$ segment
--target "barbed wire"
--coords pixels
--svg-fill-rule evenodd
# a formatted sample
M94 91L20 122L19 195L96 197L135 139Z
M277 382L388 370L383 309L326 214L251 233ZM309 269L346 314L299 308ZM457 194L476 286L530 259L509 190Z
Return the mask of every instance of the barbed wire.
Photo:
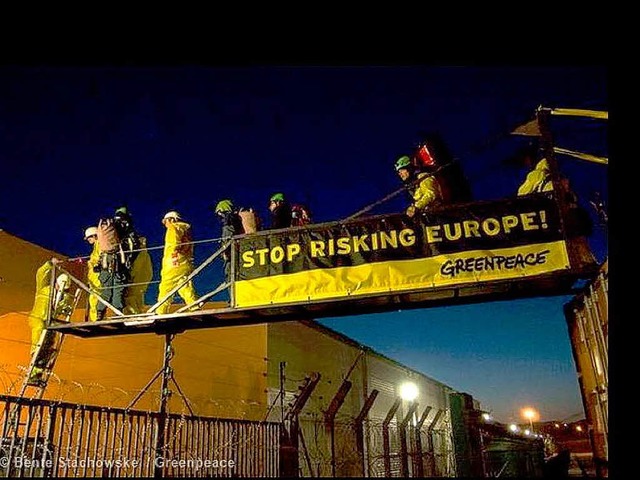
M139 447L135 454L153 458L156 453L156 444L151 440L150 431L156 425L151 416L142 417L112 417L101 414L95 422L84 422L82 405L78 405L66 422L60 422L56 425L55 438L63 438L63 443L58 446L58 455L65 455L68 459L97 458L108 454L111 459L130 454L132 441ZM207 429L207 450L218 458L232 458L233 452L241 451L249 455L257 448L265 448L261 441L262 430L258 429L259 423L241 429L234 427L232 419L229 428L222 433L214 429ZM200 420L186 416L185 405L177 420L167 423L165 440L162 448L168 458L203 458L204 447L199 443L190 442L186 428L193 436L193 429L204 422L227 420L212 418ZM329 474L332 467L332 457L328 448L328 438L321 412L307 412L312 416L299 420L306 446L300 453L308 457L315 473ZM337 441L336 446L335 468L339 471L359 467L361 457L354 441L349 440L354 434L352 417L345 416L334 423L334 429ZM443 438L432 444L432 450L423 452L434 460L428 467L441 472L450 472L449 467L453 465L450 426L443 424L435 433ZM381 462L386 454L381 442L382 434L382 421L366 420L367 436L370 440L367 458L370 472L383 471ZM389 429L392 464L396 467L398 456L398 437L397 424L392 424ZM100 388L107 389L104 385L93 383L84 386L78 382L71 382L74 388L83 390L88 395L90 389ZM82 444L80 440L88 435L96 438L92 445L87 442ZM409 454L412 459L417 454L410 449ZM231 403L237 399L228 399ZM302 468L307 468L305 461ZM126 394L126 390L118 389Z

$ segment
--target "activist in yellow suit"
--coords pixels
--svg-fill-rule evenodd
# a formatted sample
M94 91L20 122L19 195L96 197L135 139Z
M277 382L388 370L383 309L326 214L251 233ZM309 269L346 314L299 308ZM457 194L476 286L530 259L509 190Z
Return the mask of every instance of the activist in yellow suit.
M518 196L528 195L528 194L545 192L553 190L553 184L551 180L551 174L549 165L546 159L542 159L536 164L535 168L528 173L525 180L518 189Z
M97 295L89 295L89 319L92 321L96 321L98 317L97 308L99 302L97 296L99 293L101 287L99 277L100 251L97 239L97 227L88 227L85 232L85 240L93 247L87 263L87 280L89 288Z
M164 298L176 285L193 271L193 248L191 234L191 226L182 220L179 214L174 211L170 211L164 217L162 221L166 229L164 250L162 262L161 277L159 288L158 301ZM178 290L180 297L188 304L195 302L198 298L191 280ZM170 307L171 298L156 309L158 314L168 313Z
M41 334L45 327L51 291L51 274L53 265L61 262L56 258L52 258L40 267L36 273L36 293L33 306L28 318L28 323L31 329L31 353L33 353L36 347ZM54 295L56 295L52 304L53 311L53 315L62 313L67 314L72 305L72 298L67 292L71 282L67 274L62 273L58 276L54 285Z
M28 323L31 330L31 354L34 354L42 333L46 326L47 312L49 304L51 292L51 278L53 263L58 264L60 260L53 258L40 267L36 273L36 293L33 306L28 318ZM70 281L69 276L63 273L58 276L54 285L54 293L55 297L52 307L54 310L54 314L61 313L67 314L71 312L72 306L72 298L67 292L70 285ZM32 373L33 379L37 379L38 375L42 374L42 366L48 364L49 351L54 339L53 333L49 332L45 337L41 350L44 354L40 356L40 361Z
M441 185L435 176L426 172L419 172L413 164L411 160L408 156L402 156L396 161L395 166L396 171L401 180L408 185L412 185L407 189L413 201L406 211L407 216L412 217L418 212L425 210L427 207L439 204L443 202L443 195Z
M33 306L28 318L28 323L31 329L31 354L33 354L40 338L41 334L45 327L47 312L51 291L50 285L53 262L58 262L52 259L48 261L39 268L36 273L36 293Z
M132 265L131 272L131 281L132 285L127 287L124 294L124 305L123 314L128 315L142 313L145 307L144 297L150 282L153 276L153 270L151 258L146 247L146 237L139 237L140 249Z

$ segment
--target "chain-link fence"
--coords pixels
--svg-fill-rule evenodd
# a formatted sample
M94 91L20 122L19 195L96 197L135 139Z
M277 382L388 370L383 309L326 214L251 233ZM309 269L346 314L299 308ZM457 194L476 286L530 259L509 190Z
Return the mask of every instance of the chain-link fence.
M358 442L358 426L347 418L336 419L331 430L331 425L326 423L321 415L309 415L300 419L299 463L301 476L310 477L403 477L446 477L455 475L454 459L450 425L445 421L440 422L436 430L425 426L419 429L410 424L406 426L403 440L401 426L394 422L385 427L381 420L373 419L365 420L362 425L363 443Z

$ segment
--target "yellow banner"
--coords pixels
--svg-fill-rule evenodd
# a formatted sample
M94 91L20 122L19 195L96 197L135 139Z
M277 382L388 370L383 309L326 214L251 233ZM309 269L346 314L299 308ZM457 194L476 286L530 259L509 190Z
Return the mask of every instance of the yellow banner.
M381 262L351 266L321 269L236 281L234 291L235 307L250 307L342 298L357 295L367 295L433 288L529 277L570 268L565 241L545 243L490 250L476 250L440 255L432 257Z

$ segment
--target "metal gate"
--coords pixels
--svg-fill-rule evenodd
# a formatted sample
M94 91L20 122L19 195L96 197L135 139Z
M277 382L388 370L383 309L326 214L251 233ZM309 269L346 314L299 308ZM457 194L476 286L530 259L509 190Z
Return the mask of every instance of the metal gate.
M279 473L279 449L280 427L278 423L237 420L170 414L162 416L156 413L23 398L0 395L0 477L72 477L76 476L89 477L187 476L208 477L277 477ZM164 424L164 436L158 429Z

